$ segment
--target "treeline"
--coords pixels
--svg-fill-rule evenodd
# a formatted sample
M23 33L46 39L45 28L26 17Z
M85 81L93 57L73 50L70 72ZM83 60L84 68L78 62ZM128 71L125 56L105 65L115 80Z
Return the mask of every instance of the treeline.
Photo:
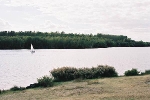
M1 31L0 34L0 49L29 49L31 43L33 44L34 48L39 49L74 49L93 48L98 48L117 47L143 47L150 46L150 42L136 41L132 40L126 36L120 35L111 35L98 33L97 35L89 34L84 34L70 33L66 34L65 32L35 32L29 31L21 32L23 31L18 32L12 31Z

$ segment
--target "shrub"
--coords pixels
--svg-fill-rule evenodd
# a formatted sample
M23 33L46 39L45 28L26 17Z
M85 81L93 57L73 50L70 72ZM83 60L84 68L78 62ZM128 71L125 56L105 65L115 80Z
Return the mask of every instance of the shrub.
M125 71L124 75L127 76L134 76L139 75L140 72L136 69L132 68L132 70L129 70Z
M22 87L15 86L9 89L12 91L16 91L25 90L25 89L26 88Z
M36 84L34 84L34 85L42 87L49 87L53 86L53 79L47 76L43 76L42 78L37 79L38 83Z
M145 70L145 74L150 74L150 70Z
M150 74L150 70L145 70L145 72L142 72L141 75L145 75Z
M68 67L61 67L63 68L58 68L51 71L52 76L53 76L55 81L69 81L74 79L74 75L77 70L76 68Z
M40 87L38 83L33 83L35 84L31 84L25 88L28 89L33 88Z
M64 67L55 69L51 71L51 73L53 76L55 81L68 81L76 79L89 79L103 77L113 77L118 76L117 72L115 71L114 67L112 67L105 65L107 66L98 65L97 67L87 68L80 68L78 69L70 67Z
M115 68L107 65L106 66L98 65L98 67L94 69L95 73L95 77L97 78L98 77L114 77L118 76L118 74L115 70Z
M94 77L92 70L89 68L79 68L74 75L75 79L79 78L84 79L90 79L94 78L93 75Z

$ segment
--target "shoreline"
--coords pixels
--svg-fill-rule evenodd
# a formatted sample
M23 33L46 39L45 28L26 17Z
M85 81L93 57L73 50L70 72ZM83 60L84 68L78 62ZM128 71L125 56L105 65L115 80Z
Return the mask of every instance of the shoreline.
M71 100L76 100L78 97L78 100L89 100L93 99L110 100L134 100L142 100L140 99L149 100L150 98L149 94L150 92L150 75L145 75L141 76L137 76L119 77L108 78L96 79L92 79L80 80L64 82L57 83L57 85L53 87L41 88L30 89L19 91L10 91L6 93L1 94L0 99L10 100L20 100L35 99L39 99L50 100L48 99L55 100Z

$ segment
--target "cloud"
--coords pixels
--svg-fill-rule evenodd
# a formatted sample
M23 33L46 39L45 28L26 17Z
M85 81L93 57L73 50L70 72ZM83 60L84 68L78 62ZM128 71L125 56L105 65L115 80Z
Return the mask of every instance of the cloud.
M39 25L40 26L34 27L36 31L38 28L40 31L44 31L44 32L48 31L49 32L53 31L53 32L57 31L61 31L59 32L64 31L67 29L69 30L69 27L68 26L63 24L59 24L55 23L50 20L46 20L44 23Z
M3 31L10 30L11 28L10 22L9 24L7 21L6 21L0 18L0 30Z
M43 30L47 31L51 30L58 31L63 31L77 33L75 32L84 33L103 33L112 34L133 35L138 35L140 36L143 32L143 34L150 33L149 29L150 25L149 23L150 21L150 1L146 0L92 0L78 0L80 1L72 0L20 0L0 0L0 5L5 6L5 11L9 12L9 15L8 13L4 13L4 10L2 15L6 15L2 18L9 21L15 26L21 29L25 28L32 29L29 27L31 27L37 31ZM9 17L8 16L8 15L12 17L8 19L5 19L5 16Z

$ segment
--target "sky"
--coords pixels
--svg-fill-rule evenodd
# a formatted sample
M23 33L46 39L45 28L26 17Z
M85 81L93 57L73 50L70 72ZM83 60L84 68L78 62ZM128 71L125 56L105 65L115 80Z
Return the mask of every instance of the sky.
M139 41L141 40L150 42L150 0L0 0L0 31L33 31L50 32L63 31L66 33L73 33L94 34L101 33L105 34L122 35L128 36L130 38Z

